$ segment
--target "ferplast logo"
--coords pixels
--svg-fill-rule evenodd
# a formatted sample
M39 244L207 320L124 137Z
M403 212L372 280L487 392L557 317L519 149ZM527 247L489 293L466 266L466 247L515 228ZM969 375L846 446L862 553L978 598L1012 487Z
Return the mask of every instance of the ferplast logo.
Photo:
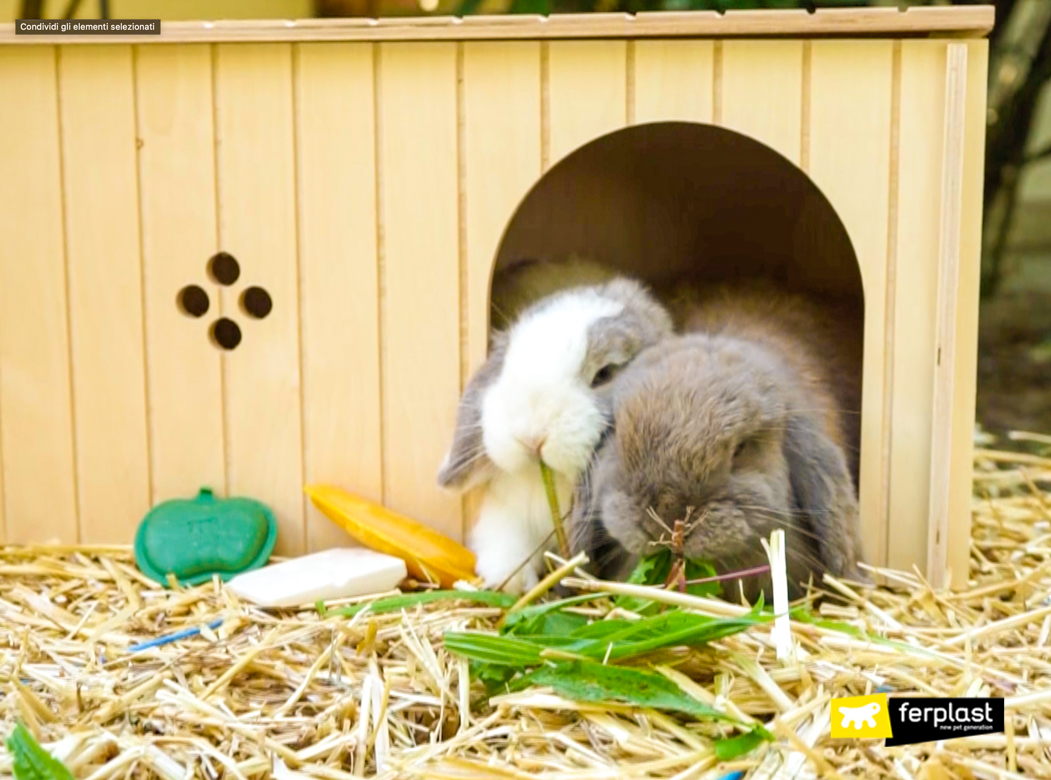
M833 698L832 703L832 718L831 729L833 738L845 738L868 739L889 738L893 736L886 693L845 698Z
M876 739L886 738L885 747L959 738L981 734L1003 733L1004 729L1004 700L1000 698L936 698L902 697L888 698L886 694L832 699L832 738Z

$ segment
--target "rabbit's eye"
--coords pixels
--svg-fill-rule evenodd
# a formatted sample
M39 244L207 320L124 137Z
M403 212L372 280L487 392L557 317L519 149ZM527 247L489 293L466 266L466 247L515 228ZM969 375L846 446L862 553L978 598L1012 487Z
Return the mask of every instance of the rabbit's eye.
M733 453L733 458L736 460L740 458L744 453L747 448L748 440L741 440L736 446Z
M607 364L600 369L594 376L591 382L591 387L595 388L607 383L613 378L617 368L614 364Z

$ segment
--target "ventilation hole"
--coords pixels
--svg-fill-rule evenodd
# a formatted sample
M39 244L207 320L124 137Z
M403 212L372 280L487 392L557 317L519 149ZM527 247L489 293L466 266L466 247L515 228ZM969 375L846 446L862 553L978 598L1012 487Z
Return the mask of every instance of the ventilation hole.
M266 290L260 287L255 286L247 288L241 298L241 305L246 314L257 319L265 318L272 310L272 300Z
M177 299L177 304L179 308L184 314L197 318L201 317L208 311L210 304L209 298L207 294L201 287L194 285L188 285L179 292Z
M228 253L224 252L219 252L210 259L208 263L208 272L212 279L219 284L226 286L232 285L238 280L240 273L239 265L236 259Z
M239 326L233 321L227 318L220 318L212 325L211 332L212 339L222 348L226 350L232 350L238 346L241 341L242 335Z

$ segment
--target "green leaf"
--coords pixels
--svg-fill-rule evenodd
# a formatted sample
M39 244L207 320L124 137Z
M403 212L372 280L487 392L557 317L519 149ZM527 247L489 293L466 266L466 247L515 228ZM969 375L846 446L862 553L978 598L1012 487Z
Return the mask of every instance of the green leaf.
M656 553L641 559L636 566L627 580L628 584L654 586L660 586L664 584L671 570L671 550L663 548ZM614 601L615 606L630 611L641 614L654 611L660 607L650 600L627 596L618 596Z
M472 678L481 681L485 687L488 696L493 696L507 690L508 683L519 671L513 667L492 665L478 661L472 660L469 663L469 671Z
M511 686L512 690L521 690L532 685L550 687L563 697L576 701L597 703L617 701L636 706L678 712L701 718L734 722L731 718L688 695L670 680L658 673L639 669L611 666L590 662L576 661L544 666L520 678Z
M673 557L670 549L666 547L653 554L641 559L626 581L630 584L659 587L664 586L672 570ZM613 602L620 608L642 614L651 614L661 607L649 599L621 596ZM686 562L686 579L691 580L714 577L717 573L713 565L708 561L691 559ZM717 596L723 591L719 581L687 585L687 593L696 596Z
M697 646L743 631L756 624L770 621L770 617L753 613L736 618L717 618L675 610L636 621L616 621L620 629L603 634L595 631L573 643L563 645L559 648L571 654L584 656L597 660L620 660L637 656L660 649L684 645Z
M576 631L589 624L589 620L586 616L560 611L555 611L548 613L543 613L529 623L528 634L550 637L557 636L570 636Z
M23 724L19 722L6 741L7 748L13 758L13 772L15 780L74 780L73 776L67 768L40 746Z
M704 579L714 577L717 573L713 565L705 561L697 560L688 560L686 564L686 580ZM721 595L722 590L721 583L717 582L697 583L687 585L687 594L701 597Z
M576 656L604 662L627 659L669 647L702 645L745 630L754 625L770 621L773 617L755 611L736 618L720 618L673 610L638 620L609 619L580 627L571 633L515 634L494 635L480 632L450 632L445 635L445 645L450 651L481 662L523 669L541 664L546 658L543 654L546 649L555 649Z
M627 580L629 584L650 585L662 585L666 580L671 570L671 562L672 558L670 549L662 548L658 552L641 559Z
M502 631L521 635L526 634L568 634L588 624L588 619L584 616L563 612L566 607L603 597L595 594L584 595L526 607L506 614Z
M738 735L732 738L723 739L716 742L715 748L716 756L720 762L727 762L749 753L764 741L770 741L772 737L767 730L759 726L747 732Z
M539 665L543 660L541 653L544 648L536 643L510 635L501 636L476 632L447 632L444 636L444 644L449 651L461 656L490 665L523 668Z
M367 609L370 614L381 614L439 601L458 601L479 603L505 609L510 608L518 600L514 595L496 591L481 590L475 591L447 590L436 590L390 597L335 610L328 610L318 604L318 610L323 616L336 615L351 617Z
M608 639L612 636L619 634L641 622L633 620L608 618L604 620L594 622L575 631L571 636L577 639Z

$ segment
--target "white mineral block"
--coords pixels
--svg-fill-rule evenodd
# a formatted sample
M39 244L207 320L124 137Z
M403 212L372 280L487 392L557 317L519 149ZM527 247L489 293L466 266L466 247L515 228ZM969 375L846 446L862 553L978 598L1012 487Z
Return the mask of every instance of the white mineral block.
M268 607L290 607L312 604L319 600L345 599L385 592L395 588L408 574L403 560L365 548L335 548L269 565L238 575L226 584L238 597L255 604Z

